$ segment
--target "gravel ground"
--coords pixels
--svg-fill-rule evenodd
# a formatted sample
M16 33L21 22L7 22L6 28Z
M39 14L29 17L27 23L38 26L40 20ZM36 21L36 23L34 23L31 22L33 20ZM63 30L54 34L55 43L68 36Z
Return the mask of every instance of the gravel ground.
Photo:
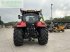
M47 44L43 46L39 45L37 42L37 41L32 42L26 41L25 42L23 46L18 47L14 46L13 41L13 29L11 28L1 28L0 31L0 52L70 52L70 33L69 35L70 31L69 29L65 30L65 32L55 33L49 33L49 39L48 44Z

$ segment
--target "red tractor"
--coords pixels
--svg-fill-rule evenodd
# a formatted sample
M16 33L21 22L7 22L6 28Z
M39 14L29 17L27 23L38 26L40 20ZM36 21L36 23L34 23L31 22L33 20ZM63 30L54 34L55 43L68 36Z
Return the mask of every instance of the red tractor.
M14 28L14 33L13 37L14 43L15 46L19 46L23 45L24 41L24 39L32 40L30 39L34 38L32 39L37 38L38 39L38 43L41 45L43 45L47 44L48 40L48 32L46 28L46 23L42 21L39 20L44 19L42 17L42 13L41 12L43 11L39 10L41 11L29 10L22 10L20 9L22 16L18 15L19 19L21 19L21 21L17 23L15 27Z

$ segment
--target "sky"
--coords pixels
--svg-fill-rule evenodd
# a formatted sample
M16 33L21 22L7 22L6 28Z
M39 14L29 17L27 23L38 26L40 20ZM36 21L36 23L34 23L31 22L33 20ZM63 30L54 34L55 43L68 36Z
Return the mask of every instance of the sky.
M9 6L7 6L9 4L4 2L4 1L3 4L6 4L6 6L3 5L2 7L2 4L0 5L1 7L0 7L0 15L2 17L2 19L5 22L17 21L18 20L18 16L20 14L20 8L22 8L23 10L30 10L30 9L33 9L33 10L39 10L42 9L42 14L43 14L45 20L50 19L51 16L51 2L54 5L52 6L53 9L52 9L53 10L53 18L55 18L55 17L64 17L64 16L69 16L70 15L70 0L23 0L23 1L22 0L18 0L19 1L22 1L18 3L18 2L16 2L17 3L16 5L15 4L14 5L9 5ZM17 1L17 0L14 1L14 2ZM8 0L7 0L8 1ZM11 1L12 1L12 0ZM10 2L10 1L9 1Z

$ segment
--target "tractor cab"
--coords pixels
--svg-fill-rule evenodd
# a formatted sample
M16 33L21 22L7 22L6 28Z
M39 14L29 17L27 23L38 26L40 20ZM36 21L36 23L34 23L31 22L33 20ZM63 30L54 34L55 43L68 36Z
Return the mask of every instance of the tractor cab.
M31 23L32 20L32 23L36 21L40 21L42 14L41 13L41 9L40 11L32 10L22 10L20 9L22 16L18 15L19 19L23 19L21 20L26 21Z

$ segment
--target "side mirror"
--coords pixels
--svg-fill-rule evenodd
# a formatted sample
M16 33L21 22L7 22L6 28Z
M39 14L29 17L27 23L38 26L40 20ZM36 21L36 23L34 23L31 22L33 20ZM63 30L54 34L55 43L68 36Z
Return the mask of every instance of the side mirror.
M22 16L18 15L18 19L21 19L21 17Z

